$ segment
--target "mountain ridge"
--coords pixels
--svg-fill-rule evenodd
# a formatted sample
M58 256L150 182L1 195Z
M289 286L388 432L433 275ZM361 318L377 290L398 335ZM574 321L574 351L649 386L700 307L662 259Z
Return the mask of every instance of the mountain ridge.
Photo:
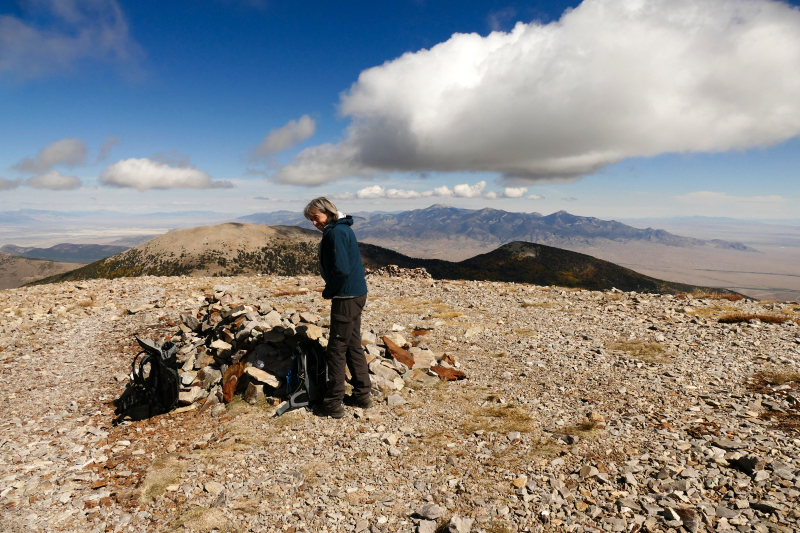
M0 251L0 290L16 288L43 278L71 271L84 266L78 263L62 263L45 260L25 258L10 254Z
M227 276L261 274L289 276L318 273L317 244L321 236L319 232L292 226L268 226L239 223L225 223L170 232L116 255L68 272L33 282L38 284L99 278L133 277L145 275L200 275ZM628 291L678 293L698 290L720 292L729 291L660 280L588 255L545 245L517 241L505 244L492 251L458 262L410 257L389 249L367 243L359 243L366 268L378 268L393 264L408 268L424 267L435 279L469 279L551 285L598 290L615 288Z
M716 239L711 241L675 235L665 230L649 228L639 229L620 222L573 215L563 210L547 215L536 213L517 213L489 208L475 210L451 207L444 204L435 204L427 208L407 211L396 214L357 214L352 215L363 223L354 225L354 230L360 241L409 252L420 241L440 242L469 240L479 247L496 246L515 241L525 241L559 247L582 245L600 245L605 240L621 242L640 241L679 247L693 247L710 246L745 251L756 251L740 243ZM312 227L300 214L287 211L272 213L258 213L238 218L237 221L252 223L287 224Z
M31 259L41 259L51 261L69 263L90 263L123 252L130 247L125 246L85 244L61 243L47 248L33 247L26 247L10 244L0 247L0 252Z

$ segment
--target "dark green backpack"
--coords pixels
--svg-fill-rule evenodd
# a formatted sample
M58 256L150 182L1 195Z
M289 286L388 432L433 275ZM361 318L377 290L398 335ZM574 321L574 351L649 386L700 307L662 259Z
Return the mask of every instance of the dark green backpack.
M136 355L132 363L131 379L122 395L114 402L116 418L113 422L115 426L127 417L133 420L141 420L168 412L174 408L178 401L180 389L180 381L177 370L173 367L176 361L177 346L171 342L167 342L162 345L148 339L135 338L143 350Z

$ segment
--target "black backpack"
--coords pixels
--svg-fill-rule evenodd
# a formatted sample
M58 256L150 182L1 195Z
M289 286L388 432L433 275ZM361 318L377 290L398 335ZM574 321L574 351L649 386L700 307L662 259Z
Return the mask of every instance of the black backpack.
M318 341L304 340L297 344L292 353L291 367L286 376L288 399L276 412L274 416L278 417L288 411L307 406L312 406L320 402L324 397L328 379L328 371L327 362L324 350Z
M114 402L117 418L113 421L114 425L119 424L124 418L129 417L133 420L141 420L168 412L177 404L180 390L180 381L177 370L173 368L176 361L177 346L170 342L160 345L148 339L135 338L143 350L136 355L132 363L132 378L123 394Z

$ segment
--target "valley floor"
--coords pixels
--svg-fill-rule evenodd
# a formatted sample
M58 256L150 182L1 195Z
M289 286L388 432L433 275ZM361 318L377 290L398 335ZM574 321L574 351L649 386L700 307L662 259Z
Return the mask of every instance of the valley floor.
M344 420L320 419L300 410L272 419L272 405L233 401L219 418L192 409L113 427L111 401L122 391L135 349L133 335L162 339L175 335L180 314L195 311L215 283L231 284L242 302L269 301L274 308L327 312L328 305L315 290L318 278L161 278L147 277L50 285L0 291L0 370L4 387L0 413L0 507L5 531L431 531L437 526L414 513L432 503L423 513L440 525L454 515L473 520L472 531L731 531L769 533L800 531L800 334L798 306L582 291L511 284L370 277L363 329L383 334L397 324L408 339L416 325L433 329L414 338L436 353L452 353L469 380L400 391L406 403L390 407L384 402L367 411L349 409ZM723 325L715 319L736 313L782 317L781 325L757 321Z

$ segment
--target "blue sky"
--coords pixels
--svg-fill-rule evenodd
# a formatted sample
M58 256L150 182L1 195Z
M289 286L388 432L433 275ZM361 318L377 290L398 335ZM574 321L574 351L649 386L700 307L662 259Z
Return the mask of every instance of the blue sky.
M129 212L203 210L233 213L298 209L314 196L331 194L345 211L402 210L436 203L548 213L558 210L607 218L696 215L748 218L799 218L800 193L800 12L795 4L756 0L663 1L589 0L582 2L452 2L425 0L338 3L313 1L223 0L182 1L48 0L9 2L0 2L0 211L24 208L66 210L108 209Z

